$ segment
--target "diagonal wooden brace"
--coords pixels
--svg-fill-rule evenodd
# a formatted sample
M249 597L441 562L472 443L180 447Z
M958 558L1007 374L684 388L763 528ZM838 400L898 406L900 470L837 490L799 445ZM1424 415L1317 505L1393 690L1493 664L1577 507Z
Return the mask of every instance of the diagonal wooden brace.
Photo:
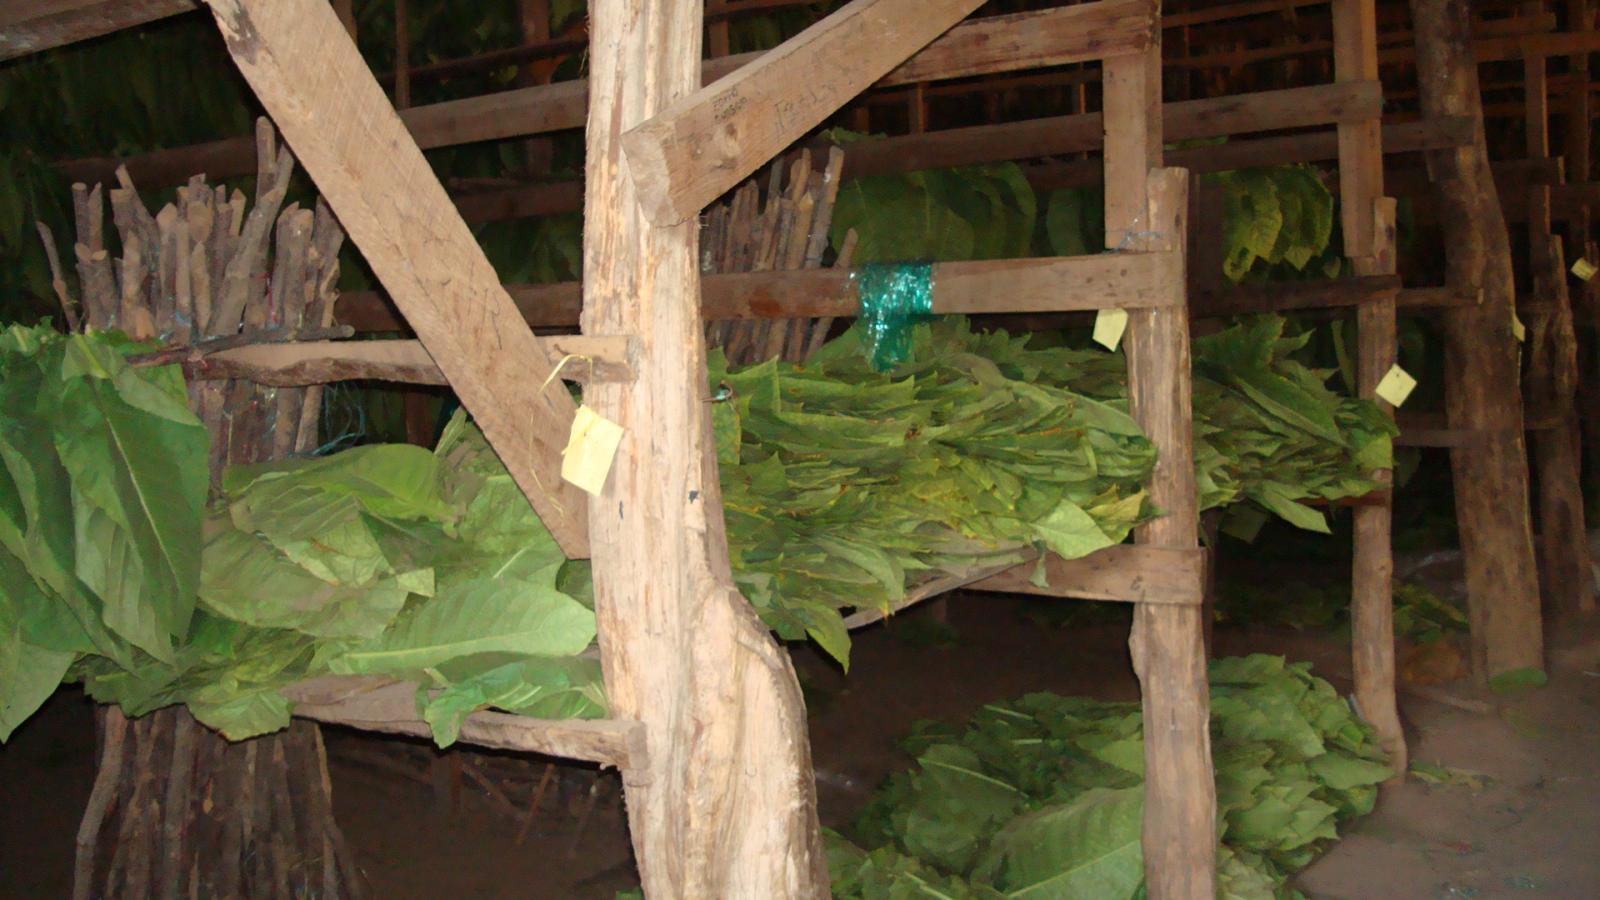
M855 0L738 72L686 96L624 134L621 140L632 180L644 212L656 225L671 225L688 219L852 99L983 4L983 0Z
M560 477L560 455L576 408L560 380L552 376L555 363L524 321L453 204L326 0L208 0L235 62L406 319L568 557L588 556L587 496Z

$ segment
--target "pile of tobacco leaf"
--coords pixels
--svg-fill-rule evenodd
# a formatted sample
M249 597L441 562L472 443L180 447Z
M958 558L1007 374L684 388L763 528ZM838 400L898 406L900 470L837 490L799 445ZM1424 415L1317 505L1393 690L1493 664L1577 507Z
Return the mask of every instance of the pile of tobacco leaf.
M567 562L482 436L462 418L451 423L437 450L389 444L230 470L213 508L205 508L207 435L189 411L177 368L131 368L124 356L141 349L114 335L62 335L43 327L0 335L0 740L67 678L134 714L179 701L230 737L281 728L290 714L281 687L326 672L408 677L433 690L419 699L438 740L448 744L466 713L482 705L549 717L604 714L597 664L579 655L595 636L587 563ZM1143 490L1155 453L1128 414L1122 358L1104 351L1030 346L1028 339L970 332L964 319L917 326L910 360L887 373L873 372L854 332L829 344L804 368L773 362L733 372L714 357L709 377L734 577L766 621L785 639L811 637L843 663L849 658L842 610L887 606L922 579L1024 557L1034 547L1077 558L1123 540L1135 524L1155 514ZM1303 527L1325 529L1321 515L1298 501L1364 493L1373 487L1363 473L1389 463L1391 427L1374 407L1327 391L1325 377L1290 358L1307 337L1284 338L1281 318L1262 318L1195 342L1196 456L1205 506L1248 500Z
M451 425L436 452L404 445L371 445L320 458L230 469L221 502L206 510L208 436L189 410L179 369L131 369L123 355L142 349L108 335L61 335L47 329L13 329L0 335L0 684L0 739L4 738L66 678L133 715L177 702L229 737L242 738L284 727L291 711L279 690L297 680L330 672L388 674L440 689L419 705L441 743L449 743L469 711L487 705L546 718L604 714L598 663L578 657L595 635L593 611L556 587L567 561L481 435L462 419Z
M888 605L921 580L1015 557L1036 546L1072 559L1123 541L1132 526L1156 513L1141 487L1154 464L1155 451L1128 413L1124 358L1098 349L1034 346L1030 338L969 331L966 320L952 317L915 328L910 360L883 374L872 370L855 329L827 345L804 367L774 361L732 372L713 355L710 380L724 399L712 407L735 579L769 624L788 639L809 635L843 662L849 645L838 611L852 607ZM1194 342L1195 456L1202 509L1247 501L1302 528L1327 532L1323 514L1301 501L1363 495L1376 487L1366 474L1391 463L1393 424L1371 404L1338 395L1324 385L1329 375L1292 359L1311 333L1286 338L1282 317L1263 316Z
M905 898L1079 897L1106 900L1143 896L1141 833L1143 782L1142 720L1138 705L1040 693L986 706L962 728L922 722L904 744L918 765L887 780L858 819L853 836L861 846L835 833L827 836L834 895L842 900ZM1309 674L1309 664L1286 665L1281 657L1256 655L1214 661L1210 666L1212 732L1219 817L1218 897L1269 898L1293 895L1284 882L1336 838L1338 825L1372 810L1378 784L1391 775L1373 736L1328 683Z

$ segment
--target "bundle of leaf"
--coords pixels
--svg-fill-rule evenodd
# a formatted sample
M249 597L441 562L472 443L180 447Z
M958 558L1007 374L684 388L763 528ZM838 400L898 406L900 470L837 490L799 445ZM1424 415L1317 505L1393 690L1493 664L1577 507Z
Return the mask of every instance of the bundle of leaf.
M1335 628L1348 632L1351 601L1350 584L1343 582L1313 582L1308 581L1264 586L1257 583L1227 584L1219 593L1216 609L1217 620L1250 625L1286 627L1298 630ZM1469 632L1469 622L1463 611L1420 584L1396 580L1393 586L1393 629L1396 640L1424 645Z
M566 559L479 433L462 418L452 424L436 452L403 445L369 445L322 458L231 468L220 508L205 512L207 437L186 406L177 367L130 369L123 354L140 348L101 333L70 336L13 328L0 342L0 653L0 739L8 735L66 677L131 715L184 702L199 720L235 739L276 730L288 723L290 706L278 691L303 678L329 673L394 675L431 688L418 703L441 744L449 744L466 714L483 704L543 717L602 716L604 700L597 662L579 657L596 633L592 610L557 587Z
M940 896L980 898L1027 896L1129 898L1141 895L1143 876L1141 843L1143 759L1141 714L1138 705L1034 693L1014 701L987 705L963 729L924 722L904 745L919 761L912 771L891 776L860 817L854 833L871 854L834 835L828 853L837 898L919 897L918 888L935 885ZM1338 826L1372 810L1378 784L1391 774L1372 735L1327 682L1310 675L1308 664L1286 665L1281 657L1255 655L1214 661L1210 668L1213 743L1220 822L1217 896L1260 898L1281 897L1285 882L1337 837Z
M731 373L713 356L711 382L728 387L729 399L713 405L734 577L768 623L787 639L809 635L844 663L848 645L839 610L892 604L920 581L1012 560L1037 547L1074 559L1122 541L1134 525L1154 514L1142 487L1154 462L1154 450L1128 414L1123 357L1093 349L1033 348L1028 338L972 333L961 318L916 327L910 360L886 373L873 371L853 331L828 344L804 368L774 361ZM1195 342L1195 454L1203 508L1245 501L1304 528L1327 532L1323 514L1301 501L1359 496L1376 488L1367 473L1389 464L1393 426L1373 405L1334 394L1322 384L1328 376L1291 358L1308 336L1285 338L1280 317L1263 317Z
M1219 190L1222 198L1221 240L1224 277L1233 282L1248 280L1291 280L1301 277L1337 277L1343 260L1329 249L1335 208L1333 197L1314 168L1300 164L1213 173L1201 177L1205 189ZM1050 252L1065 256L1098 253L1104 246L1104 193L1100 187L1065 188L1051 192L1045 204L1045 234Z
M900 175L864 176L841 184L829 237L834 248L842 247L852 229L858 235L853 258L854 264L909 260L937 261L1031 257L1036 217L1036 196L1020 168L1012 163L917 171Z

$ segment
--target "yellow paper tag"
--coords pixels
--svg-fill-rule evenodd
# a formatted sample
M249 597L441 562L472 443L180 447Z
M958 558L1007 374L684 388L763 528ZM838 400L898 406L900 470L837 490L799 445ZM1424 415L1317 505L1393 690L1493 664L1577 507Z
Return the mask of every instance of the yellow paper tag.
M1399 365L1395 363L1375 388L1375 395L1394 406L1399 407L1405 402L1417 385L1417 381Z
M622 427L600 416L587 406L579 406L573 423L568 443L562 454L562 478L594 496L599 494L607 478L624 431Z
M1093 334L1093 340L1110 350L1116 350L1126 329L1129 318L1127 311L1122 309L1102 309L1097 313Z
M1570 271L1576 276L1582 280L1587 281L1591 280L1600 270L1592 263L1588 259L1579 257L1570 267Z
M1526 338L1526 329L1524 324L1513 309L1511 321L1512 331L1514 336L1518 342L1524 342Z

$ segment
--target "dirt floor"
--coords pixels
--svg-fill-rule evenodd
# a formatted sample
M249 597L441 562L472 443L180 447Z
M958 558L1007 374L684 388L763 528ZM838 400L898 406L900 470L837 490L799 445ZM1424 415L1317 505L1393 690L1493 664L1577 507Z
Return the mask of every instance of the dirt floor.
M1600 622L1552 630L1552 684L1516 698L1494 697L1457 682L1424 696L1401 696L1415 760L1452 767L1453 784L1413 782L1387 789L1377 808L1299 879L1299 888L1317 898L1600 898ZM546 763L473 756L431 765L425 748L336 733L329 740L339 817L378 898L608 897L634 882L616 778L558 768L522 843L523 815ZM824 822L845 825L878 778L904 764L892 742L919 718L960 718L987 701L1040 689L1129 700L1137 694L1125 649L1126 627L1113 620L1061 628L1038 621L1043 602L960 594L948 600L949 634L923 609L859 635L848 677L803 650L798 661L813 709L812 733ZM65 691L0 751L0 898L68 897L73 835L90 786L91 717L81 696ZM1317 672L1348 691L1346 648L1338 637L1281 631L1217 630L1217 653L1275 652L1314 662Z

